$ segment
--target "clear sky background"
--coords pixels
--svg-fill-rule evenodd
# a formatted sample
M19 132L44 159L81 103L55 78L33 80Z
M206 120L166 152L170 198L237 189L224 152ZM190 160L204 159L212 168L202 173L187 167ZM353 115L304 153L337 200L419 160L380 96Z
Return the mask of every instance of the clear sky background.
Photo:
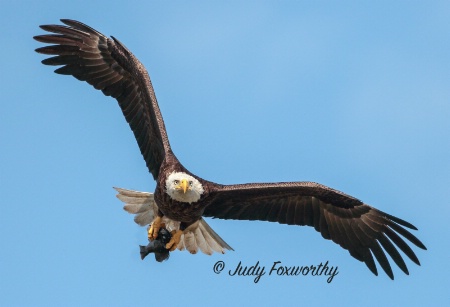
M280 305L441 305L450 303L449 235L450 169L450 7L449 1L289 1L128 1L112 3L108 1L0 1L1 46L0 155L0 305L72 306L107 305ZM146 243L146 230L136 225L115 196L114 186L151 192L156 188L116 102L73 78L54 74L52 68L39 63L45 57L33 51L42 45L31 38L43 32L38 25L58 23L60 18L74 18L122 41L147 67L153 82L174 152L188 169L206 179L221 183L313 181L335 188L419 227L417 235L428 248L428 252L413 247L423 266L419 267L405 257L410 277L393 265L395 281L391 281L380 268L378 277L334 243L322 239L313 229L260 222L208 220L210 224L236 251L210 256L175 251L165 263L139 259L138 245ZM241 262L250 267L258 262L268 270L276 260L287 266L317 265L328 261L330 266L338 266L339 273L329 285L324 277L263 276L256 285L251 277L229 276L227 272ZM213 272L215 262L224 261L226 268L220 275Z

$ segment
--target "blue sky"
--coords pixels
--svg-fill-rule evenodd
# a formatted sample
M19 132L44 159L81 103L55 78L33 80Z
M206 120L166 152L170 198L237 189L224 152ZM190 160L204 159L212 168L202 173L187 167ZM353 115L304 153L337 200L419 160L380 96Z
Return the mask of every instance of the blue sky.
M450 195L450 6L448 1L375 1L313 1L192 1L131 1L113 5L106 1L80 1L63 4L59 1L1 1L0 23L3 34L0 55L2 59L0 130L0 190L2 197L0 220L0 305L72 306L87 305L227 305L231 304L330 305L429 305L448 304L450 233L448 222ZM236 250L222 255L194 255L177 251L164 263L139 259L138 245L146 242L146 231L135 224L115 196L114 186L152 192L155 185L145 166L133 136L115 101L74 78L57 75L39 62L45 57L32 51L41 45L31 37L43 33L37 25L59 23L59 18L74 18L122 41L147 67L153 82L173 150L186 167L203 178L222 183L293 181L314 181L333 187L391 214L407 220L419 228L416 234L428 248L428 252L413 247L422 264L421 268L405 258L410 277L394 267L395 282L382 273L377 277L340 247L323 239L313 229L260 222L208 220L211 226ZM322 277L263 276L256 285L251 277L227 275L240 262L248 266L258 263L268 271L276 260L287 266L317 265L327 261L340 271L330 284ZM212 272L216 261L224 261L225 269L220 275Z

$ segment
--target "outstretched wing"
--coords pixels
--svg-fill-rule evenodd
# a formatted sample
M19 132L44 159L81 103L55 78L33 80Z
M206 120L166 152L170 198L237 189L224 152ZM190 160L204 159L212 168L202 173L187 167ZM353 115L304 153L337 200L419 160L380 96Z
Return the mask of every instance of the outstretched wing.
M163 121L149 76L143 65L139 61L128 49L115 38L110 39L81 22L65 19L60 20L68 26L58 25L41 25L42 29L56 34L39 35L33 38L42 43L57 44L36 49L38 53L56 56L41 61L46 65L65 65L55 70L57 74L71 75L79 80L87 82L106 95L117 99L124 115L135 136L142 154L150 171L156 180L160 166L170 147Z
M372 253L388 276L393 280L393 273L388 260L382 248L386 251L403 272L409 274L405 263L396 246L414 262L419 265L419 261L415 254L399 234L422 249L427 249L417 238L404 228L405 227L417 230L414 226L407 222L369 206L354 198L338 191L319 184L308 182L297 182L293 183L253 184L232 185L219 187L212 202L204 211L204 216L224 219L255 220L278 222L283 224L312 226L326 239L330 239L348 251L355 258L364 262L374 274L378 274Z

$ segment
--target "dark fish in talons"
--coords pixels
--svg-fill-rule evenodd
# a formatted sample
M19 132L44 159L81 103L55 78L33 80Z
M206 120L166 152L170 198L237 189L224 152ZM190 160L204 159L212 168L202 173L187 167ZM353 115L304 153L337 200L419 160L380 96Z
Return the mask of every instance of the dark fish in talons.
M142 261L149 253L155 253L155 257L156 261L161 262L168 259L170 255L169 254L169 250L164 247L170 240L172 236L170 232L166 228L161 228L158 233L158 237L154 240L149 242L147 246L140 245L140 253Z

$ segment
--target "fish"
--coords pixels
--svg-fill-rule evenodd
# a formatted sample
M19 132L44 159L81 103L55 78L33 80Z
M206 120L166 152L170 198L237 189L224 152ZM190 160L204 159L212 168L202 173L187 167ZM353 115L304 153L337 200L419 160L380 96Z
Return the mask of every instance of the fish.
M170 232L165 228L161 227L159 231L157 238L153 241L149 240L149 245L145 246L140 245L140 254L142 261L149 253L154 253L156 261L161 262L167 260L169 257L169 250L164 247L170 240L172 236Z

